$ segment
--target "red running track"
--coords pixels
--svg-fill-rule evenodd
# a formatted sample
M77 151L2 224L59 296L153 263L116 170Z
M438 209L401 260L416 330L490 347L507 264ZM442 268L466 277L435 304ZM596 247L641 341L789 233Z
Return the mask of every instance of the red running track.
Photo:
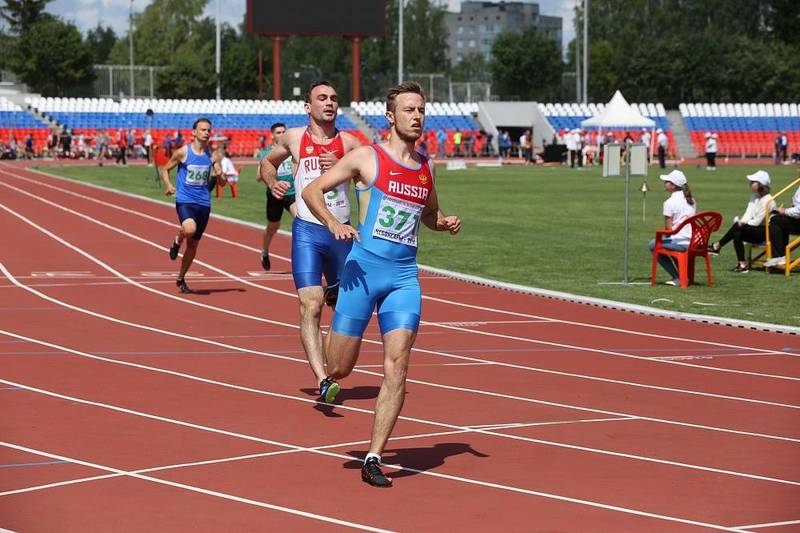
M357 529L397 531L451 529L493 531L800 531L800 345L796 336L661 318L514 293L423 273L423 322L413 356L406 405L384 457L395 486L387 491L361 483L357 469L368 445L374 403L381 379L379 334L371 324L356 372L342 383L341 404L333 408L315 403L314 384L298 339L297 304L289 271L290 240L279 235L273 248L273 274L260 273L258 229L215 218L203 240L190 282L196 294L177 294L166 248L175 230L174 208L36 173L19 166L0 164L0 226L4 232L0 267L0 527L16 531L236 531Z

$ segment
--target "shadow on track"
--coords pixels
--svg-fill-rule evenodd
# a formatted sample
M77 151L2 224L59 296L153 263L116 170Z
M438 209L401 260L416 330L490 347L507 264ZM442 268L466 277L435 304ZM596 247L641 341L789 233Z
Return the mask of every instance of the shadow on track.
M385 450L382 457L384 463L396 465L424 472L444 465L448 457L469 453L480 458L486 458L490 456L473 449L468 443L438 443L431 447L421 447L394 449ZM343 467L349 469L361 469L364 452L351 451L346 454L360 458L345 462ZM410 470L392 471L387 473L387 477L400 478L419 474Z

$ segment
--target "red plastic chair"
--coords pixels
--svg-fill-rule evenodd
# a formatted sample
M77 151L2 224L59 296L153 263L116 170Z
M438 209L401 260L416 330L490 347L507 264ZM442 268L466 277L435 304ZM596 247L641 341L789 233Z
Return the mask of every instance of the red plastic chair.
M683 288L687 288L689 284L694 282L695 260L698 256L705 259L709 287L713 285L710 261L708 255L708 247L711 234L720 228L723 216L718 212L705 211L688 218L671 230L660 230L656 231L655 245L652 259L651 286L655 285L659 254L669 256L677 260L681 286ZM662 246L662 239L676 234L688 223L692 228L692 235L687 251L676 251L667 249Z

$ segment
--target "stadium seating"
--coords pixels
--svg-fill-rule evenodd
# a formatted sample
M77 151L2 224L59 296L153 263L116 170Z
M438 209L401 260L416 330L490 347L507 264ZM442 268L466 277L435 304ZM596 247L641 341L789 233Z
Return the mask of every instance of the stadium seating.
M423 137L429 154L445 154L449 156L456 155L457 151L454 141L455 132L461 132L464 139L471 137L476 138L469 148L475 155L480 154L487 143L485 137L478 135L480 127L472 116L478 112L478 103L457 103L431 102L426 105L425 133ZM388 133L389 125L385 116L386 107L384 102L374 102L352 102L351 107L368 125L384 136ZM445 146L440 148L437 133L442 130L445 134Z
M214 131L230 139L228 148L233 154L251 156L257 149L262 136L269 142L269 127L275 122L282 122L291 127L308 123L302 101L265 100L133 99L118 101L96 98L29 97L25 101L31 108L75 132L92 138L100 130L134 130L138 140L148 128L157 144L179 131L186 140L190 137L191 124L200 115L212 120ZM696 151L704 153L705 133L711 131L718 134L719 154L753 156L773 155L777 132L786 132L791 148L800 145L800 110L797 104L688 104L678 106ZM457 131L463 136L462 149L469 143L472 155L481 153L486 143L486 137L479 134L480 126L475 119L479 104L431 102L427 107L425 142L429 153L453 155L460 151L453 140ZM46 144L50 127L4 97L0 97L0 127L4 142L15 136L20 144L28 134L32 134L37 152ZM545 103L538 106L557 133L562 134L580 126L580 122L602 111L606 104ZM352 102L352 109L372 128L383 136L388 130L384 102ZM656 120L656 127L664 130L669 140L669 152L676 153L676 144L662 103L633 104L642 114ZM347 116L340 112L337 122L339 128L357 135L364 142L370 141ZM612 133L621 140L625 128L613 128ZM628 131L636 141L640 138L642 130ZM144 114L149 108L154 112L151 118ZM441 135L444 131L444 146L439 146ZM594 132L590 130L589 139L594 144Z
M797 147L800 142L800 110L797 103L768 104L692 103L680 103L679 108L690 133L691 138L697 152L702 154L705 150L705 132L718 133L718 152L731 155L750 156L772 155L775 150L775 140L780 132L786 132L790 147Z
M605 103L540 103L539 108L555 131L561 135L576 128L581 128L580 124L584 120L600 113L605 109ZM655 121L655 128L663 129L668 138L668 153L676 153L676 143L667 118L664 106L660 103L632 104L641 114ZM634 140L638 141L642 133L641 129L610 128L613 135L621 141L627 131ZM594 131L590 131L590 137L594 142ZM655 143L655 137L651 141Z
M35 150L38 152L45 143L49 134L49 129L46 124L38 120L18 106L4 97L0 97L0 138L0 142L9 144L12 138L16 138L17 142L20 147L24 145L25 138L29 134L33 137Z
M110 99L88 98L34 98L26 100L29 105L60 124L85 135L94 136L101 129L120 130L134 129L136 137L141 137L144 130L150 130L157 145L166 137L180 131L184 139L190 138L192 122L202 115L212 121L214 132L229 138L228 149L233 154L251 156L259 147L259 139L263 134L269 142L269 127L276 122L283 122L289 127L305 125L308 120L301 101L261 100L130 99L119 102ZM336 123L341 130L348 131L366 140L355 124L340 112ZM153 112L152 117L148 117L146 112L150 108Z

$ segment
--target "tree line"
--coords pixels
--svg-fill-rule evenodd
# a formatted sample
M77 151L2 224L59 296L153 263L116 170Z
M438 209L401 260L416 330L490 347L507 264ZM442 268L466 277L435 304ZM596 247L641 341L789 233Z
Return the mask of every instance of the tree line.
M589 101L607 101L618 88L632 101L659 101L671 108L688 101L790 101L800 95L800 42L795 36L800 25L800 1L790 0L591 0L589 16ZM405 72L443 73L456 81L483 81L492 83L492 92L502 99L560 101L563 93L562 73L575 72L574 42L568 45L566 58L550 36L531 27L521 32L504 32L496 37L489 58L476 54L455 65L448 64L444 9L428 0L406 0L404 11ZM112 28L99 25L83 35L73 24L44 11L51 0L4 0L0 13L5 26L0 33L0 67L13 72L34 91L47 95L91 95L95 64L129 64L129 35L117 35ZM155 87L158 96L177 98L213 98L216 90L214 18L202 16L208 0L154 0L142 11L133 15L133 47L135 64L159 66ZM339 37L293 37L282 41L282 99L297 98L293 91L316 78L327 78L336 85L343 101L350 96L350 41ZM259 96L258 51L263 52L264 97L271 98L272 40L246 33L243 22L235 28L223 23L220 83L224 98L255 98ZM386 35L362 40L362 94L364 99L380 98L395 80L397 70L398 0L387 0ZM582 34L583 13L576 7L576 34Z
M800 26L800 1L787 0L590 0L589 16L589 77L588 90L590 101L607 101L616 89L622 90L629 101L650 102L661 101L667 108L676 108L680 102L794 102L800 93L800 41L797 37ZM574 46L570 46L568 70L575 72ZM582 28L583 15L580 11L576 13L576 29Z

